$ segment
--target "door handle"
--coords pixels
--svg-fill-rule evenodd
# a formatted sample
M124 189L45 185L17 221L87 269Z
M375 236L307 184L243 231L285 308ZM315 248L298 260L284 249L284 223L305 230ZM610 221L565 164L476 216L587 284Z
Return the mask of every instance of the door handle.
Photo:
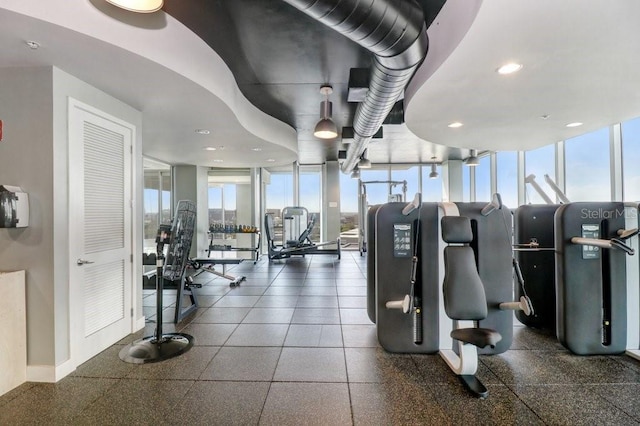
M79 258L78 260L77 258L77 265L81 266L85 264L92 264L95 262Z

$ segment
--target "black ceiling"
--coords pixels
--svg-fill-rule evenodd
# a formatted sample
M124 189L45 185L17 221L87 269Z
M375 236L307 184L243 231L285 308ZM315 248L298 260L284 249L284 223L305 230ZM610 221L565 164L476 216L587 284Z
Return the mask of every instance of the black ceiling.
M327 159L336 159L339 143L323 144L313 138L311 131L320 114L319 108L322 97L319 93L319 86L327 83L333 85L334 91L330 98L333 103L333 117L339 128L351 125L356 106L347 102L348 81L350 68L369 68L372 56L365 49L333 30L314 20L281 0L167 0L163 9L192 30L218 53L233 73L240 89L246 98L262 111L294 127L298 132L300 162L314 162L310 159L319 155ZM423 8L427 26L433 21L446 0L418 0Z

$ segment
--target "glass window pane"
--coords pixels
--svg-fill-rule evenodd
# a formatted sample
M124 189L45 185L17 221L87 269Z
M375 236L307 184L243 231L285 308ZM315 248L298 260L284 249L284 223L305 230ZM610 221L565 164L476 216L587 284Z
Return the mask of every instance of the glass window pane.
M208 191L208 203L209 221L209 225L223 226L224 221L223 217L222 192L222 185L218 184L210 184Z
M469 202L470 200L471 187L470 183L471 171L471 167L465 165L462 168L462 202ZM456 199L451 201L457 201Z
M553 192L551 192L545 184L544 175L547 174L555 181L555 144L551 144L525 153L525 176L529 177L531 175L535 175L535 181L550 198L554 200ZM530 184L526 184L525 189L525 204L546 204L544 200Z
M475 200L479 202L490 201L491 199L491 178L490 156L487 155L479 158L479 164L475 168L475 182L476 196Z
M422 165L422 199L426 202L441 202L443 197L443 192L441 170L440 165L436 165L436 171L438 175L436 178L430 178L429 176L432 170L431 165Z
M340 237L343 248L358 250L358 228L359 224L358 207L358 186L359 180L351 178L350 174L340 173Z
M623 189L624 201L640 201L640 167L637 166L640 164L640 118L625 122L621 124L622 134L623 173Z
M411 201L418 191L418 178L419 166L409 167L410 168L395 169L391 171L391 180L400 182L405 181L407 182L405 201ZM403 194L403 185L401 184L391 188L392 194Z
M312 241L321 241L321 230L322 216L321 201L322 203L321 171L320 167L314 166L300 166L299 171L299 195L300 205L308 209L310 219L313 214L316 218L316 223L310 237Z
M389 171L385 169L383 170L361 170L361 181L366 184L367 202L368 206L387 203L389 198L389 185L386 183L371 183L377 181L382 181L387 182L389 179ZM366 182L372 182L367 184Z
M611 201L609 132L608 127L603 129L570 139L565 142L566 196L572 201Z
M518 187L517 164L517 152L499 152L496 154L497 168L497 191L501 196L503 204L508 207L513 209L518 207Z
M293 206L293 182L292 173L271 173L271 183L266 188L266 210L276 212L277 212L278 217L284 207Z

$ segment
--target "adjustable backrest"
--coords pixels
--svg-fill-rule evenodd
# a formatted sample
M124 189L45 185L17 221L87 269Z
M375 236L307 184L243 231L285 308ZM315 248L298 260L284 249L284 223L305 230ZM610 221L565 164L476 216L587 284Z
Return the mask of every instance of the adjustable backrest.
M273 215L271 214L265 214L265 229L267 241L270 248L274 248L275 246L274 237L275 233L274 228L274 224Z
M299 237L298 242L300 244L304 244L305 242L308 238L313 230L314 227L316 222L316 215L312 214L310 219L307 225L307 227ZM311 240L308 241L311 242Z
M468 244L474 239L469 218L460 216L446 216L441 219L442 237L446 243L460 245L448 245L444 250L444 272L443 293L445 310L448 317L458 320L480 320L487 317L487 304L483 284L478 274L473 250Z

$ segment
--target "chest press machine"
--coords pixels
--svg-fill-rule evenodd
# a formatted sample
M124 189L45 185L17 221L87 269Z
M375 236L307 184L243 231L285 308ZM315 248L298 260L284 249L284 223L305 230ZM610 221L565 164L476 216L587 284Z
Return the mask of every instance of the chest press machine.
M383 348L391 352L408 353L431 353L438 352L471 393L483 399L489 394L475 376L478 363L478 354L497 354L508 350L512 341L513 317L509 310L533 311L529 300L513 301L513 259L510 238L504 236L510 213L497 198L488 205L484 203L420 203L416 200L409 204L389 203L375 208L375 225L368 239L371 249L369 255L375 257L373 283L368 282L368 314L375 317L378 339ZM410 289L407 295L407 280L398 279L398 271L410 271Z

